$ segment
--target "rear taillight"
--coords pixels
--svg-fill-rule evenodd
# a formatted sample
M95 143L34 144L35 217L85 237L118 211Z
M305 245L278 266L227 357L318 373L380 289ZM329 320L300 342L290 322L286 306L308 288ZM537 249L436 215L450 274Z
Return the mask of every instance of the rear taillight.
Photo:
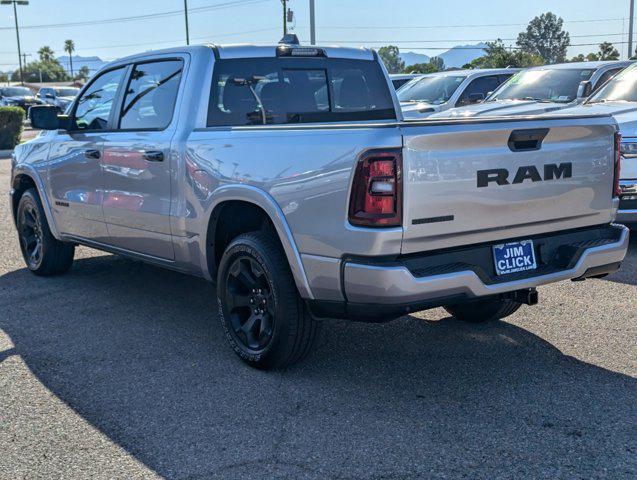
M622 139L621 134L616 132L615 135L615 161L614 166L613 189L613 197L619 197L621 193L620 182L621 159L622 155L621 148Z
M369 227L383 227L400 226L402 222L402 158L400 149L372 150L367 152L359 159L354 177L349 206L349 222L353 225Z

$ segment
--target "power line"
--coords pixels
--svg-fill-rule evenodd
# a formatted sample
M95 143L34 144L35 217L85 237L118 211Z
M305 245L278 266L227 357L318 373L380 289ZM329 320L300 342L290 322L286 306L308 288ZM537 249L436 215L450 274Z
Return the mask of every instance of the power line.
M173 10L175 11L158 12L158 13L124 17L105 19L98 19L74 22L50 24L32 25L23 26L22 29L44 29L70 27L93 26L101 24L105 24L125 22L145 20L168 17L178 15L183 15L183 10ZM222 3L189 9L189 13L193 13L216 10L267 2L267 0L233 0ZM0 30L9 30L14 27L0 27Z
M409 26L355 26L337 25L339 26L321 25L321 29L331 29L354 30L362 29L369 30L380 30L387 29L391 30L402 29L424 29L447 28L501 27L527 26L528 22L524 23L512 23L490 24L470 24L448 25ZM627 18L607 18L605 19L592 19L570 20L564 20L564 23L591 23L617 21L625 20ZM307 26L300 26L296 28L310 28Z

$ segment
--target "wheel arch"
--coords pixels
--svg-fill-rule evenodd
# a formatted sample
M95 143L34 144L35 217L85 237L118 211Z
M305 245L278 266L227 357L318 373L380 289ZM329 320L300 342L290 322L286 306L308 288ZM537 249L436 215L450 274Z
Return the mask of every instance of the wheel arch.
M17 208L21 197L24 192L30 188L35 188L37 192L43 207L50 230L54 237L59 240L60 238L54 219L49 201L45 193L45 189L42 180L35 170L26 166L19 166L15 171L12 178L11 187L11 198L12 216L15 224L16 220Z
M207 224L204 229L205 263L204 267L210 279L215 279L220 256L228 243L239 234L266 228L270 228L275 232L287 259L298 290L302 298L313 299L311 291L294 238L281 209L275 200L266 192L253 186L243 185L222 187L215 192L213 201L208 209ZM232 224L227 220L232 219Z

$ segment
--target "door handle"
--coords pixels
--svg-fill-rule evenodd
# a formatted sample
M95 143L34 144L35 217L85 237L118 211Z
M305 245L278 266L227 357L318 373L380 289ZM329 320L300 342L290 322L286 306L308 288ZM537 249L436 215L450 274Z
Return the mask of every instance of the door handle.
M147 160L147 161L158 162L162 162L164 159L164 155L162 151L146 151L142 153L143 158Z
M84 152L84 156L87 158L96 159L100 159L101 156L100 151L100 150L93 149L89 149Z

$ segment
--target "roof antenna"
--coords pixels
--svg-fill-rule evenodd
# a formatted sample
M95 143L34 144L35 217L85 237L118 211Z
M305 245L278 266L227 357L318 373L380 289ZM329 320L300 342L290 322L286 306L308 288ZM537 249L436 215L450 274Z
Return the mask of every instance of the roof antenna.
M288 33L283 36L279 42L279 44L284 45L300 45L300 42L296 34L292 33Z

